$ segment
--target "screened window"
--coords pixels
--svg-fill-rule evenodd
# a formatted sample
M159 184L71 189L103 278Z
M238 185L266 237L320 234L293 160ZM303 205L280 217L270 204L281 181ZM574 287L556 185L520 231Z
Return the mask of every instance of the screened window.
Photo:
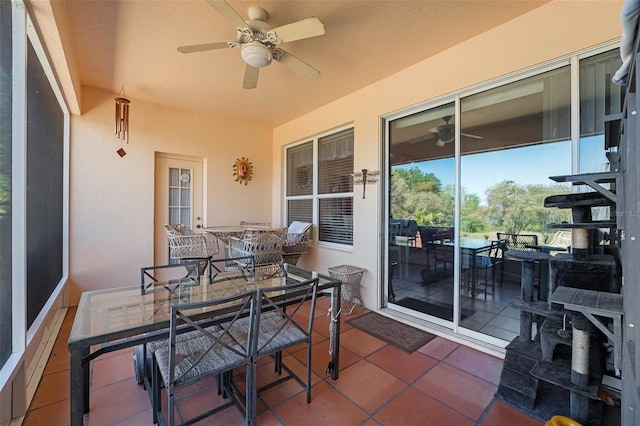
M353 239L353 181L351 177L353 170L353 129L349 128L332 134L322 136L288 148L286 154L286 215L288 223L296 220L314 223L317 227L319 242L346 245L352 245Z
M11 2L0 2L0 370L12 353L12 291L11 268L12 258L11 251L12 243L11 228L12 224L11 197L12 149L12 10Z
M64 114L32 44L29 41L27 76L27 322L27 326L31 325L63 277L63 213L64 133Z

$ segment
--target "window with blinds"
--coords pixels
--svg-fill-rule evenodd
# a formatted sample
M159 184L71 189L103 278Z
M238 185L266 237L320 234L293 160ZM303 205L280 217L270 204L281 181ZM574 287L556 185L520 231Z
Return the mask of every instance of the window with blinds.
M352 246L353 238L353 181L351 174L353 170L353 127L334 133L318 137L311 140L288 148L286 152L286 215L288 224L295 220L314 223L317 229L318 242Z

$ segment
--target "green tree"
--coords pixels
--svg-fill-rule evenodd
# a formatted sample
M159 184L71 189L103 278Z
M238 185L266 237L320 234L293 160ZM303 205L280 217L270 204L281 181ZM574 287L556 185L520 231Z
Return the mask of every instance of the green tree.
M570 221L571 211L544 207L544 201L548 196L569 192L566 187L559 184L543 185L539 184L523 186L511 181L503 181L492 187L487 191L488 197L487 220L496 228L511 233L519 233L525 231L543 234L543 241L554 232L546 227L551 223L560 223L564 221Z
M410 169L394 169L391 178L391 214L393 218L413 219L421 226L453 226L453 187L443 189L440 180L431 173L424 173L417 166Z
M498 228L510 233L519 233L524 230L527 223L527 206L526 189L512 181L503 181L488 189L487 192L487 202L488 206L487 215L488 220Z
M549 242L551 235L554 235L557 229L546 228L548 224L554 223L571 222L571 209L566 209L550 208L544 207L544 200L548 197L553 195L569 193L570 189L561 184L552 184L550 185L532 185L527 187L528 197L530 201L530 209L529 213L530 221L530 225L526 228L528 230L542 234L543 243Z
M461 217L461 231L464 232L475 233L484 231L487 227L486 220L486 214L485 210L481 205L481 198L476 194L469 194L463 189L462 194Z
M441 189L441 181L432 173L426 173L422 171L416 166L409 169L396 169L393 171L393 175L397 175L403 179L407 184L410 191L422 191L439 193Z

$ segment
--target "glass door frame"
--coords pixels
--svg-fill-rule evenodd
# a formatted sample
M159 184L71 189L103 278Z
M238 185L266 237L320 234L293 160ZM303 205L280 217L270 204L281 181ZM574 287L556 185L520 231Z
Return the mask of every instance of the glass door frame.
M381 124L384 136L384 156L383 163L385 171L383 193L384 212L383 216L384 240L384 258L381 270L384 271L383 276L382 306L390 308L403 314L422 319L456 333L459 333L460 292L459 285L455 284L460 282L460 263L458 230L460 225L460 191L459 187L460 173L460 143L459 139L460 129L459 119L455 119L455 143L454 165L455 169L454 188L454 236L453 293L453 317L452 321L413 310L389 301L389 291L390 287L388 270L389 266L389 245L391 208L390 203L391 176L390 169L390 136L389 125L393 120L408 116L412 114L435 109L453 103L454 109L454 117L458 117L460 109L459 104L459 95L453 96L444 96L428 103L410 108L381 117Z

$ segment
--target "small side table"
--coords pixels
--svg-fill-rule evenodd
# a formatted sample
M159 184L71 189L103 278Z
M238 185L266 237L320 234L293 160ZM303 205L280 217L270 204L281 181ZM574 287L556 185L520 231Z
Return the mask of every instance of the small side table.
M536 262L547 262L551 258L550 254L539 252L509 250L504 253L505 258L522 262L521 289L521 299L524 304L533 302L534 282L534 271ZM520 341L525 342L530 342L532 337L532 332L533 314L530 312L521 311L520 318Z
M363 307L363 303L360 293L360 283L365 270L366 269L350 265L341 265L328 268L329 277L342 281L342 299L351 305L347 315L351 314L356 305Z

